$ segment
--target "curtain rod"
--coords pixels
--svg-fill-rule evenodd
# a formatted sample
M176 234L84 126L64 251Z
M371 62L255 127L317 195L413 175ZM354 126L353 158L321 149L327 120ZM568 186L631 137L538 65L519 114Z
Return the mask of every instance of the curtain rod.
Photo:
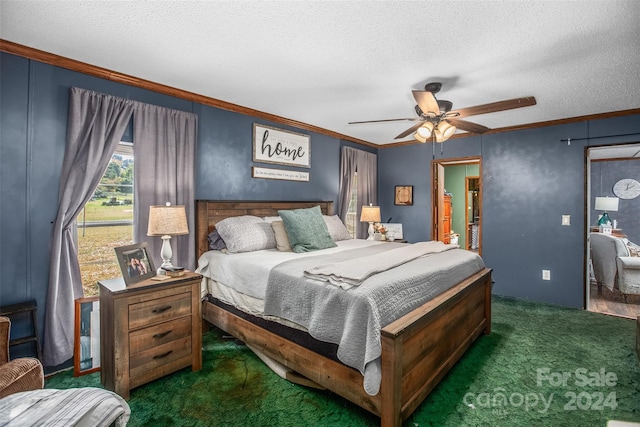
M609 138L618 137L629 136L640 135L640 132L636 132L634 133L622 134L614 135L610 135L593 137L577 138L572 138L562 139L559 141L563 142L567 142L570 144L571 141L592 140L590 139L594 139Z

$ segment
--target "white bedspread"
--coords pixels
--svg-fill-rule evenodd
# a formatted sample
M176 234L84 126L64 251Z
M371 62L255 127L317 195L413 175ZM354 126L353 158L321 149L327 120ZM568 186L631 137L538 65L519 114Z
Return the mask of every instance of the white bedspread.
M199 258L196 272L210 279L231 287L236 291L254 298L264 300L269 273L273 267L288 260L316 256L320 253L325 254L336 253L348 250L376 245L391 244L383 242L352 239L336 242L337 247L305 253L282 252L272 249L243 253L229 254L214 250L206 252ZM205 280L201 289L202 297L210 293Z

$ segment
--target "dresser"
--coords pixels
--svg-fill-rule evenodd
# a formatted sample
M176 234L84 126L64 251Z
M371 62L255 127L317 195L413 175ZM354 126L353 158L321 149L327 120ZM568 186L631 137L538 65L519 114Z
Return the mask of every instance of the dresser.
M444 195L444 210L442 218L443 236L443 243L449 244L451 241L451 223L453 211L452 206L451 195Z
M149 279L127 286L122 278L99 281L100 301L100 333L101 381L104 387L127 399L131 389L191 365L193 372L202 368L202 344L200 301L200 286L202 275L186 271L184 276L160 281Z

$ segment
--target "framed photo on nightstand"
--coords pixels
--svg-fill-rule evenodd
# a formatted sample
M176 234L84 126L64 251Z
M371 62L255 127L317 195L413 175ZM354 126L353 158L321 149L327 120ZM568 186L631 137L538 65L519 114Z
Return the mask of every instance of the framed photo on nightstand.
M123 277L126 285L130 285L155 276L156 274L152 259L148 256L147 247L147 242L135 244L114 248Z

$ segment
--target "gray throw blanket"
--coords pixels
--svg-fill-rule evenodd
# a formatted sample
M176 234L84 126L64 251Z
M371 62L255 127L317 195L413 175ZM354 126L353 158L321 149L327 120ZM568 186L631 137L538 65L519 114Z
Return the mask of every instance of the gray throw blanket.
M0 426L16 426L63 427L73 426L80 427L107 427L113 425L120 427L126 426L130 416L130 409L126 401L118 395L111 391L90 387L59 390L53 389L43 389L12 394L0 399Z
M414 259L429 254L443 252L447 250L459 248L459 245L448 245L438 241L431 241L427 242L420 242L410 245L402 245L396 248L369 256L356 262L351 259L336 262L311 268L304 272L305 276L317 280L327 281L332 284L347 289L361 284L369 277L373 275L401 265Z
M276 316L292 321L306 328L313 337L319 340L338 344L338 357L344 364L360 371L364 376L364 390L371 395L376 395L379 390L381 375L380 359L381 353L380 331L383 327L430 300L461 281L485 267L479 255L460 249L454 249L419 257L393 268L373 274L356 287L346 290L326 282L305 277L304 271L317 267L349 259L356 263L368 263L367 258L399 248L404 244L396 243L383 243L362 249L356 249L323 256L320 250L316 256L287 261L275 267L270 274L266 292L264 314Z

